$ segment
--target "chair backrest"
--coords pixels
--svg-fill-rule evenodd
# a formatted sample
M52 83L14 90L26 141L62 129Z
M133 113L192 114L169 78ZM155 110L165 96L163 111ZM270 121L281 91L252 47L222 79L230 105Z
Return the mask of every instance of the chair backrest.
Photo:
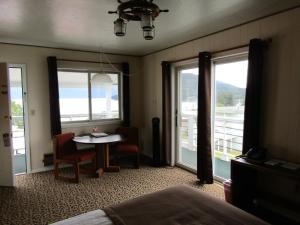
M63 133L65 134L60 134L55 136L55 140L56 144L55 149L55 158L59 159L60 158L63 156L68 155L73 153L77 150L76 148L76 144L73 140L74 136L74 133Z
M118 129L117 127L116 133L121 134L125 139L125 143L129 144L133 144L138 146L139 144L139 135L138 128L134 127L119 127Z

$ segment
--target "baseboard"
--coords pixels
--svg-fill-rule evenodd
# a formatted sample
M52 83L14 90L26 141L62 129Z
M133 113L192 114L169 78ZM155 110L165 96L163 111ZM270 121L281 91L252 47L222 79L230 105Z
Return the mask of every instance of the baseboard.
M52 171L54 170L54 166L52 165L53 166L48 166L36 169L30 171L29 173L38 173L43 172ZM72 165L70 164L66 164L64 165L60 165L59 168L63 168L72 167ZM85 162L80 163L80 165L83 165L91 163L92 162L87 161Z
M36 169L30 171L29 173L36 173L45 172L49 171L54 170L54 166L46 166L48 167L44 167Z
M43 172L52 171L54 170L54 166L46 166L48 167L44 167L37 169L33 170L29 173L38 173ZM72 165L63 165L58 168L63 168L72 167Z
M48 166L36 169L31 170L29 173L38 173L43 172L52 171L54 170L54 166L52 165L50 166ZM141 158L142 158L148 162L152 162L152 157L147 154L143 153L141 153ZM72 167L71 166L73 165L64 165L60 166L60 168ZM89 162L85 162L83 163L82 164L82 165L85 164L91 163Z
M143 156L152 160L152 154L147 152L141 152L141 154L140 152L141 156Z

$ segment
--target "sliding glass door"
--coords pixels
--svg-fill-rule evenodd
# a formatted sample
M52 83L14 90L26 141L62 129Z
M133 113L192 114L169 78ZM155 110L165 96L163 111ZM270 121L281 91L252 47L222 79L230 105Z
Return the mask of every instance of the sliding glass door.
M230 57L213 61L214 88L212 93L214 97L212 106L213 132L213 160L214 176L224 179L230 178L230 160L236 156L242 154L244 113L245 95L247 79L247 71L248 63L246 55L239 57Z
M198 87L198 68L194 65L190 65L192 66L186 67L178 68L177 73L177 124L177 142L176 159L176 163L189 169L196 170L197 166L197 109Z
M242 154L244 113L245 95L247 79L247 72L248 64L247 55L225 57L221 59L216 59L212 61L212 105L211 115L212 121L212 151L214 176L217 178L226 179L230 178L230 160L236 156ZM197 109L198 105L197 101L198 97L198 68L196 63L189 65L176 68L176 116L176 164L196 172L197 166Z

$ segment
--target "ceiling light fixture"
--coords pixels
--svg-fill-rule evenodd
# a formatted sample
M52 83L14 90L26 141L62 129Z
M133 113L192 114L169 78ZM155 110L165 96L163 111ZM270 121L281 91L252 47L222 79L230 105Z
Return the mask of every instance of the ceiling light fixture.
M158 15L162 12L169 12L169 9L161 10L157 5L153 3L153 0L127 0L129 1L118 0L119 5L116 11L109 11L108 14L118 14L119 18L114 21L114 32L116 36L124 36L126 33L126 28L127 22L132 21L140 21L140 24L143 31L143 35L146 40L152 40L155 35L155 28L153 22Z

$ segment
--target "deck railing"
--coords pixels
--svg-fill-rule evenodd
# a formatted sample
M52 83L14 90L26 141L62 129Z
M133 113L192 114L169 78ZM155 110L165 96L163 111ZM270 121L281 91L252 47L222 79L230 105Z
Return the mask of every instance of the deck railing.
M24 155L25 153L24 127L24 123L23 116L12 116L12 138L14 151L14 155Z
M214 131L214 156L221 159L228 161L232 158L236 156L241 154L242 149L243 129L243 118L225 117L219 116L215 116ZM181 127L180 131L181 141L181 146L190 150L195 151L197 150L197 116L189 114L182 114L180 127Z
M63 114L65 115L61 115L61 121L64 122L81 121L87 121L89 116L88 114ZM92 116L94 121L95 120L110 119L114 118L118 118L119 116L119 112L117 111L111 111L106 113L106 112L94 114Z

